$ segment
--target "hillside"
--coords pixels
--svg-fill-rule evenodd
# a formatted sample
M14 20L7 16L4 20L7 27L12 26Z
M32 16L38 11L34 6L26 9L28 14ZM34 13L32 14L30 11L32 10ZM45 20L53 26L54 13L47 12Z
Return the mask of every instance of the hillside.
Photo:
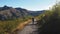
M44 10L42 11L31 11L21 8L16 8L5 6L4 7L0 7L0 20L12 19L21 18L25 18L27 16L37 16L42 13L44 12Z
M0 7L0 20L11 19L20 18L24 17L28 15L27 11L24 11L24 9L22 10L23 9L19 10L11 7L5 6L4 7Z

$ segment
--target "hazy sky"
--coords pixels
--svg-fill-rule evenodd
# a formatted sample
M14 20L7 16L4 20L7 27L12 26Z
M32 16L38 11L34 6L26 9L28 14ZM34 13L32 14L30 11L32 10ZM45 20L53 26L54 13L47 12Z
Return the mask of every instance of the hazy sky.
M19 7L24 8L30 10L42 10L47 9L54 4L55 4L56 1L54 0L0 0L0 6L4 6L5 5L15 7Z

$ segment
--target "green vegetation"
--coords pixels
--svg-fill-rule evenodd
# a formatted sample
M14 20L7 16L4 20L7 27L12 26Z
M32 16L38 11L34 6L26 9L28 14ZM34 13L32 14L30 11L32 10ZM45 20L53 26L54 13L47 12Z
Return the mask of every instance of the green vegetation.
M26 21L31 18L31 16L27 16L27 17L24 18L26 19L18 18L11 20L12 19L8 20L3 20L1 21L0 19L0 34L10 34L14 31L12 30L15 29L18 25L19 24L25 21Z
M60 4L59 3L55 5L52 7L52 10L46 10L46 12L45 13L40 15L40 16L37 17L41 19L38 21L37 20L38 24L39 29L38 27L39 34L60 34ZM44 16L43 17L43 15L44 15Z

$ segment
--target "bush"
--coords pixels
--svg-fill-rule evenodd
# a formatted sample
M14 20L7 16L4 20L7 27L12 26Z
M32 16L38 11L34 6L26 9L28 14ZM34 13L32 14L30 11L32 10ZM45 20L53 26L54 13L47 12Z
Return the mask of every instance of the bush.
M51 8L55 10L51 10L47 12L49 13L46 12L44 17L38 21L38 26L39 26L38 30L39 34L60 34L60 5L56 5L55 8ZM56 6L57 6L57 7L56 8ZM51 13L51 11L52 11L52 12ZM40 28L40 26L41 26L41 27Z

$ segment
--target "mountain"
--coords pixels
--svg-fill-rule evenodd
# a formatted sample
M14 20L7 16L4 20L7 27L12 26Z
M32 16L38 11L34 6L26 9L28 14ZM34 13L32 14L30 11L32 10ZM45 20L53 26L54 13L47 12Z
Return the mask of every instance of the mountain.
M5 10L12 8L13 7L9 7L5 5L4 7L0 7L0 11Z
M33 16L37 16L45 12L45 10L40 10L42 11L29 11L29 14Z
M22 17L21 18L24 16L28 15L24 10L23 12L21 8L21 10L18 10L18 8L14 8L6 6L2 7L0 7L0 20L11 19L18 18Z
M45 11L31 11L21 8L18 7L18 8L9 7L5 5L4 7L0 7L0 20L12 19L19 18L23 18L30 15L32 16L36 16L44 12Z
M28 10L21 8L15 8L15 9L20 11L22 15L27 16L28 14Z
M23 15L27 14L33 16L37 16L45 12L45 10L37 11L30 11L25 9L19 8L14 8L20 11L22 13L26 13Z

